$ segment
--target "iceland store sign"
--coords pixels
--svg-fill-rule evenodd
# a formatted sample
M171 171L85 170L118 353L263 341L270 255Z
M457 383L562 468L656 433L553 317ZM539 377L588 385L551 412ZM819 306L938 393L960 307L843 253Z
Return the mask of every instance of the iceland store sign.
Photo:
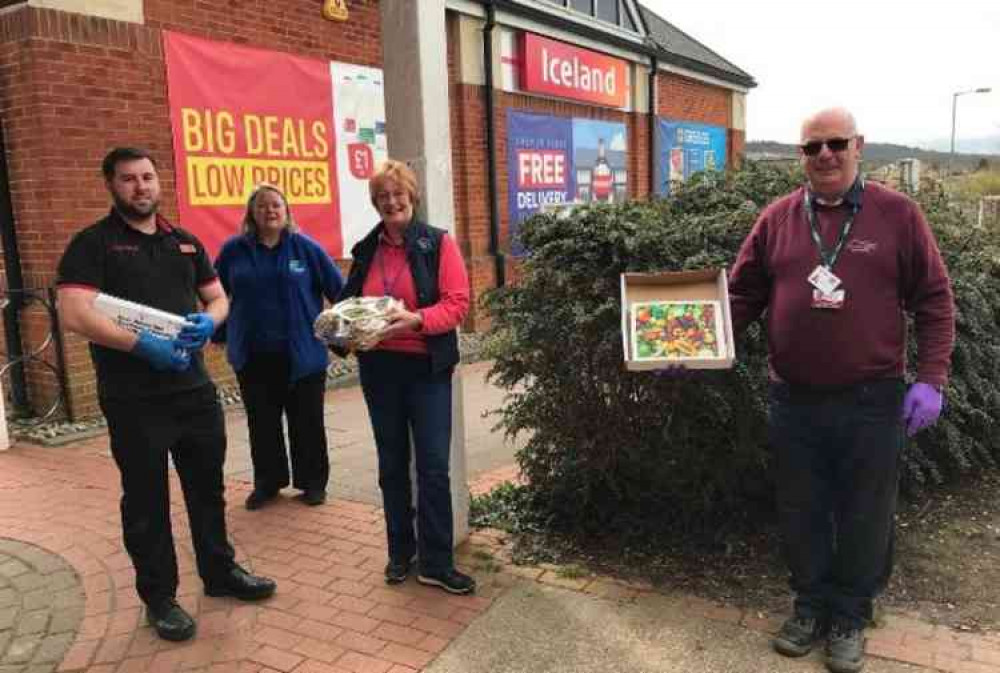
M537 93L607 106L622 108L626 106L627 100L626 64L623 60L525 32L522 36L521 52L522 66L520 88L527 92Z

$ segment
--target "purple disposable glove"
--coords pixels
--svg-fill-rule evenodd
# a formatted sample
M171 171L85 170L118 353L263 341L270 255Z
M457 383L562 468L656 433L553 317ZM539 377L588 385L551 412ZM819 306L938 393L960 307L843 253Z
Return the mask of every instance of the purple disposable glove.
M681 364L671 364L664 368L653 370L653 374L659 379L673 381L682 381L689 377L691 370Z
M903 418L908 436L913 436L920 431L935 424L939 417L942 409L943 399L942 393L933 385L917 382L911 386L905 396L903 404Z

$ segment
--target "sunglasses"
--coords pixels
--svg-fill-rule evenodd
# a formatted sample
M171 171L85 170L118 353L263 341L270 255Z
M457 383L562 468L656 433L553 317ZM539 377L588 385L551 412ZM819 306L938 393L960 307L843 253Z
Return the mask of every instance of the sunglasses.
M832 138L825 140L810 141L799 146L802 152L807 156L816 156L821 152L824 145L828 147L831 152L841 152L847 149L849 143L855 136L847 138Z

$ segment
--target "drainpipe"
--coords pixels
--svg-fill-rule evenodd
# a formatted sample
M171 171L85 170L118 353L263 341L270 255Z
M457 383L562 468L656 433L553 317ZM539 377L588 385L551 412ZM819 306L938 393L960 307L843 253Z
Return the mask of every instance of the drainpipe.
M657 84L658 60L655 55L650 55L650 62L651 69L648 82L648 97L649 109L648 113L649 139L648 145L649 149L649 174L650 186L649 201L657 196L657 190L659 186L658 174L659 166L659 139L657 113Z
M3 302L3 318L8 362L18 360L24 356L20 332L20 311L24 304L24 287L20 257L17 242L13 209L9 183L9 176L2 121L0 119L0 241L3 247L3 255L7 284L7 295ZM18 361L10 370L10 384L14 411L20 415L29 415L30 411L23 361Z
M485 88L485 123L486 133L488 198L490 206L489 251L495 261L496 287L503 287L506 283L506 260L500 242L500 207L498 199L496 152L496 136L494 116L494 86L493 55L494 51L493 30L496 24L496 13L494 1L489 0L486 5L486 22L483 32L483 45Z

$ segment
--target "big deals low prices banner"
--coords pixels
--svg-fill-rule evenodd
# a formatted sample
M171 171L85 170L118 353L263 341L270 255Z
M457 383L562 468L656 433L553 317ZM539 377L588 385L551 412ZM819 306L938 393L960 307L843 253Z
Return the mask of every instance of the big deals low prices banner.
M336 64L164 32L178 197L181 224L198 235L213 258L226 239L239 232L248 197L256 185L264 182L276 185L287 195L294 217L303 231L319 242L333 257L343 257L346 249L379 219L367 198L367 182L377 161L385 157L384 118L380 71ZM343 218L348 212L355 219L351 237L345 240ZM338 94L345 97L338 116L334 114ZM376 125L381 129L381 142L375 133ZM355 86L360 81L379 83ZM356 132L365 124L365 134Z

